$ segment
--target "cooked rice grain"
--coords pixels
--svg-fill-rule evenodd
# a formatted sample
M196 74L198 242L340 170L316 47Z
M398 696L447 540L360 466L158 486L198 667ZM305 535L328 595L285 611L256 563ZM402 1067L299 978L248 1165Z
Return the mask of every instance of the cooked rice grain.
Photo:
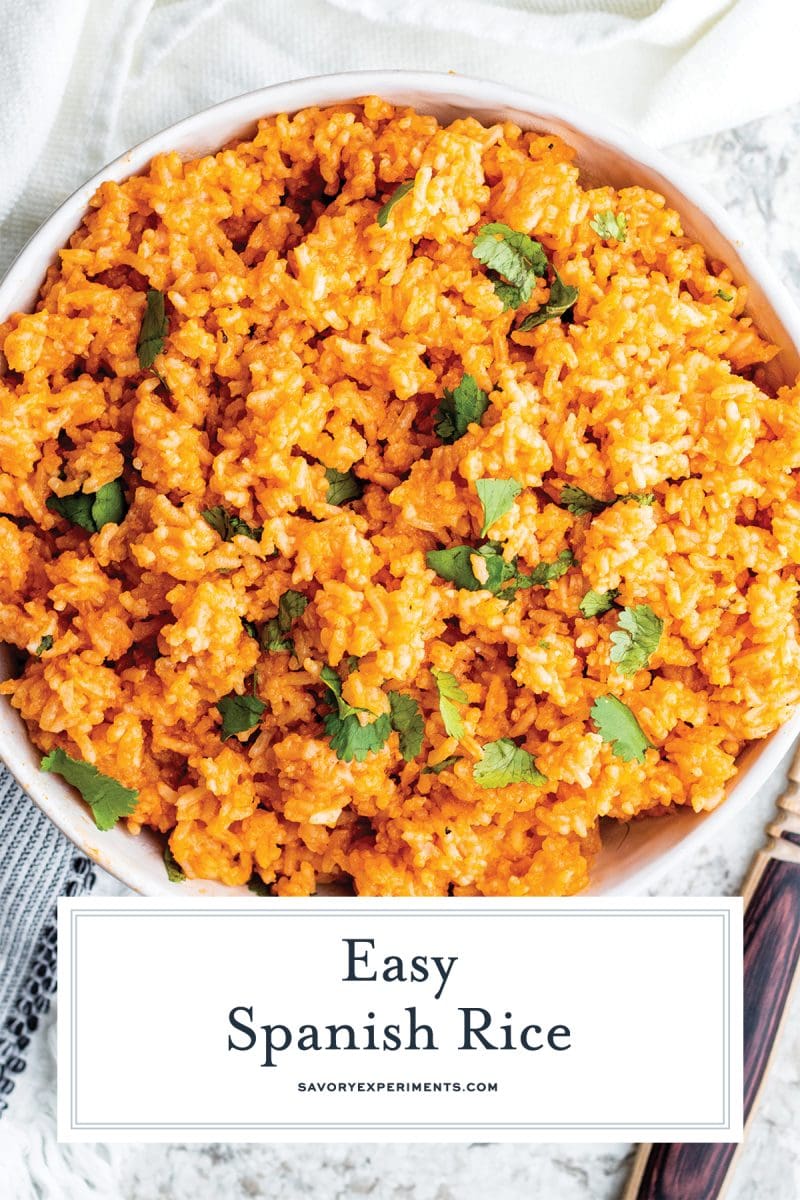
M255 872L281 895L309 894L322 881L349 879L360 894L571 894L585 887L603 816L622 821L682 804L704 811L720 803L743 744L775 730L800 699L797 586L800 557L800 421L797 388L781 386L770 347L745 313L746 291L683 234L679 216L647 188L583 188L572 150L558 138L460 119L450 126L377 99L262 120L254 137L192 162L160 154L142 176L100 186L84 222L48 273L35 314L13 314L0 329L8 370L0 386L0 637L28 653L20 676L3 686L42 752L58 745L140 793L129 828L161 831L186 875L243 885ZM426 566L425 551L476 540L481 522L476 479L515 478L524 489L491 533L527 572L570 548L578 563L549 588L523 589L513 602L446 584ZM477 228L495 220L537 237L565 282L580 289L572 323L554 319L522 335L471 249ZM344 669L350 655L359 660L342 685L346 702L382 714L390 687L415 697L426 720L422 753L405 763L395 734L362 762L340 760L322 726L321 665ZM649 604L665 626L648 668L626 676L609 657L618 609L587 620L578 607L587 590L619 589L617 606ZM121 475L129 508L124 520L89 534L46 508L50 493L93 492ZM482 789L471 774L484 744L504 737L531 751L548 782ZM640 763L617 758L588 715L602 694L623 699L654 746ZM444 445L433 429L439 401L467 372L491 398L481 426ZM291 629L295 654L263 652L241 623L269 621L288 588L311 601ZM148 287L166 293L169 333L156 375L140 368L136 346ZM254 687L267 708L256 732L221 741L219 698ZM451 672L466 693L461 740L445 732L432 669ZM556 502L566 483L604 499L652 491L654 504L615 503L592 517L575 516ZM326 468L357 473L364 497L337 507L327 504ZM201 513L218 505L264 533L222 540ZM627 217L626 240L601 239L590 222L605 210ZM416 181L380 228L375 216L400 182ZM547 281L539 280L526 313L547 300Z

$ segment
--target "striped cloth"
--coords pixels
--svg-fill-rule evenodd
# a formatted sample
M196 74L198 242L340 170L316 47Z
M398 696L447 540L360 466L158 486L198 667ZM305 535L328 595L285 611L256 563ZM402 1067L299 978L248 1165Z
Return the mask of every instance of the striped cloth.
M92 866L34 805L5 768L0 767L0 1116L5 1111L17 1076L24 1069L26 1049L42 1015L48 1010L56 985L56 921L55 900L60 895L75 895L90 889L94 882Z

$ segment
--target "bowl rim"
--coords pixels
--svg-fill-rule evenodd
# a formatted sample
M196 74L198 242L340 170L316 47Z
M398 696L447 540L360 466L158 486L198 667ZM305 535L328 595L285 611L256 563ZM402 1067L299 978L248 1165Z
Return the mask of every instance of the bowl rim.
M757 248L741 241L732 218L686 168L624 128L572 106L490 80L457 73L396 69L379 69L327 73L278 82L227 98L162 128L108 162L71 193L27 239L0 282L0 319L29 307L38 294L47 267L81 222L93 194L104 181L120 181L142 171L153 156L176 148L169 143L197 135L226 117L243 129L261 117L350 101L368 95L387 96L392 104L391 93L402 91L419 93L414 105L445 103L448 97L499 113L514 108L536 123L563 123L591 141L632 160L661 179L689 205L699 209L734 250L744 277L758 286L796 352L800 355L800 312L782 281ZM753 762L738 769L728 798L712 812L693 817L679 841L633 871L619 885L613 882L602 888L603 895L642 893L656 878L705 841L748 802L767 779L800 730L800 707L780 728L754 745ZM15 735L0 738L0 758L37 806L81 851L136 892L153 895L165 894L171 886L165 878L163 889L155 886L147 862L120 865L113 854L97 844L96 830L86 824L83 804L71 793L69 803L48 783L55 782L34 766L27 746L19 746ZM22 280L29 280L30 303L9 307L9 296L20 293ZM203 881L195 881L194 894L203 894ZM233 896L244 889L226 888L223 893ZM2 709L10 709L10 702L3 696Z

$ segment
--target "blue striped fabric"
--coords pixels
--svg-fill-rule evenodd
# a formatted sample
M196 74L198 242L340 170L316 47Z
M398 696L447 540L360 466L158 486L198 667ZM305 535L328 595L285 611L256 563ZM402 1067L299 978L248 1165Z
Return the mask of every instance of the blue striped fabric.
M41 1016L47 1011L56 986L56 898L60 895L75 895L90 889L95 880L91 864L35 806L6 769L0 766L0 1116L7 1108L17 1075L24 1069L27 1046Z

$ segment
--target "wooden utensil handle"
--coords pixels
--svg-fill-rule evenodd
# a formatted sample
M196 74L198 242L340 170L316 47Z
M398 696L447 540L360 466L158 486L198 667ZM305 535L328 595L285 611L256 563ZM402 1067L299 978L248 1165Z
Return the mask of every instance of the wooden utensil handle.
M780 816L768 829L769 843L755 858L743 891L746 905L744 924L744 1116L745 1126L754 1111L800 966L800 751L790 771L790 787L779 802ZM739 1147L735 1144L670 1143L640 1146L623 1200L718 1200L727 1188Z

